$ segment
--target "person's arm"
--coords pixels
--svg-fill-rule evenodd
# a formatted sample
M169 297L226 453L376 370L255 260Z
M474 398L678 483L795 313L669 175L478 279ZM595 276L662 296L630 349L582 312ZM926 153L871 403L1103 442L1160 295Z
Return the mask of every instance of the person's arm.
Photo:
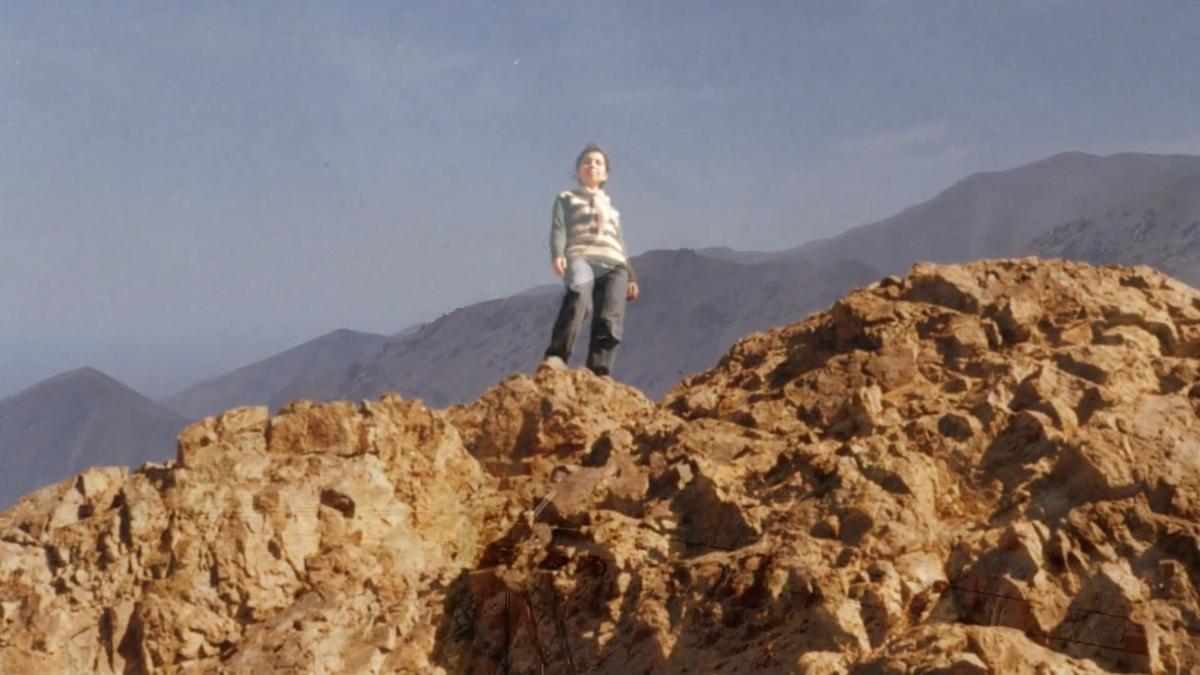
M630 257L629 250L624 241L623 236L623 229L618 225L617 232L617 237L620 244L622 252L627 259L623 265L628 272L629 278L629 285L627 293L627 300L631 301L636 300L639 294L639 287L637 282L636 275Z
M552 269L557 276L563 276L565 268L566 229L562 195L555 199L552 215L552 222L549 239L550 252Z
M630 259L631 258L629 250L623 238L623 228L618 225L617 232L617 239L620 244L622 253L625 255L626 259L624 266L628 271L629 275L629 279L631 283L636 283L636 275Z
M631 266L627 266L629 273L629 279L626 299L629 301L635 301L639 296L640 292L640 288L635 278L633 270Z

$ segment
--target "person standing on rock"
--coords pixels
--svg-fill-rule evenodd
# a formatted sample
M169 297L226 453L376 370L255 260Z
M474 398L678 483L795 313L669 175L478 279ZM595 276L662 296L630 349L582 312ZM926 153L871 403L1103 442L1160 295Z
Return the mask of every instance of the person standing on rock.
M639 290L622 235L619 214L604 191L611 167L607 154L598 145L588 144L578 155L575 166L578 187L560 193L554 203L549 242L552 271L564 280L565 292L553 329L550 344L545 352L542 366L555 369L565 368L582 325L590 309L593 315L586 367L599 375L609 375L621 339L626 302L636 300Z

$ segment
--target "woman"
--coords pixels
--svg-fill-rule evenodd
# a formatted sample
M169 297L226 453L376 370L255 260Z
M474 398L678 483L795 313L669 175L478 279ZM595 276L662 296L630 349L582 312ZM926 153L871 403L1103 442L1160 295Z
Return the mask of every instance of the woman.
M579 187L560 193L554 204L550 240L552 272L564 279L566 290L543 361L547 368L564 368L589 309L593 310L587 367L599 375L609 375L621 339L626 300L633 301L638 297L638 287L622 235L618 213L603 189L609 177L610 164L606 153L598 145L589 144L578 155L574 168Z

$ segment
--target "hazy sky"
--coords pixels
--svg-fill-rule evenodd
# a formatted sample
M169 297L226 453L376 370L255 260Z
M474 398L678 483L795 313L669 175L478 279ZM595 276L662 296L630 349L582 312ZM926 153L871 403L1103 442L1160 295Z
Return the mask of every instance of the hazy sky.
M304 2L90 3L4 0L0 10L0 397L75 366L92 365L151 395L161 395L341 327L389 334L463 305L550 281L546 236L552 199L570 180L571 160L586 141L602 142L614 160L610 189L634 254L650 249L726 245L742 249L781 249L881 218L927 198L971 172L1007 168L1066 150L1200 153L1199 2L1070 1L1002 2L767 2Z

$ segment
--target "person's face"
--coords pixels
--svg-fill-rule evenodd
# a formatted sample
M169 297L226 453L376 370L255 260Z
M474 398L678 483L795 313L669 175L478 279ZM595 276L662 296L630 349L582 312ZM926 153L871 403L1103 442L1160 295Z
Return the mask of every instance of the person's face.
M584 155L577 168L577 174L580 184L589 188L598 188L600 184L606 181L608 176L606 161L602 153L593 151Z

